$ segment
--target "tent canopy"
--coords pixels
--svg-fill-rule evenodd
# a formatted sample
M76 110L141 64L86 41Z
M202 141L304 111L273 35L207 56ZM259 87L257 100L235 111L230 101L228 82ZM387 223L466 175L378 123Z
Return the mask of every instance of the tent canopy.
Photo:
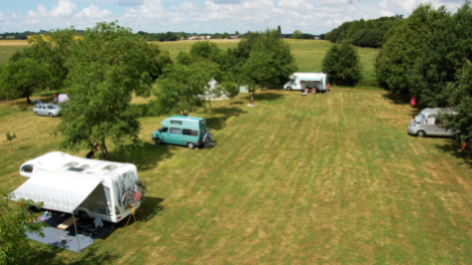
M12 199L16 201L21 198L26 199L30 199L35 202L44 202L43 208L70 213L74 211L93 191L101 182L101 180L95 176L89 176L81 174L65 172L56 172L43 170L35 173L22 185L11 193L15 197Z

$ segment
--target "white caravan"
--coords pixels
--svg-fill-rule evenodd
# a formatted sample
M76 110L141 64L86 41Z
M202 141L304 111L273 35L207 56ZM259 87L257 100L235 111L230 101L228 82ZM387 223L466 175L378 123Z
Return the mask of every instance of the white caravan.
M304 90L306 86L309 86L311 89L314 85L318 91L328 91L328 82L326 73L306 73L296 72L289 77L290 81L285 84L284 87L285 90Z
M62 152L52 152L26 162L20 167L20 175L30 178L12 193L16 200L22 198L44 203L43 209L76 214L83 220L97 217L105 221L116 223L128 217L131 208L137 209L145 197L147 188L138 181L137 168L133 164L96 160L72 156Z

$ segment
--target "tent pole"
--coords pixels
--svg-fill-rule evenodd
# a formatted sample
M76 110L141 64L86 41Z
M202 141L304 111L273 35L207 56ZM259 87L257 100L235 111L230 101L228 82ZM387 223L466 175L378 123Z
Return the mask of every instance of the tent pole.
M80 244L78 239L78 235L76 223L74 214L72 211L72 216L74 224L75 233L78 246L78 251L81 252L80 249L81 249Z

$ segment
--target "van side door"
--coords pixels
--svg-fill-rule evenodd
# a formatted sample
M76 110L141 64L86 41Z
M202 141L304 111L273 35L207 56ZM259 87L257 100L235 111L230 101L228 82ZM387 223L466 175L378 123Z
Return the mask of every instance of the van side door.
M170 127L170 131L168 137L167 142L173 144L177 144L181 145L183 141L182 140L182 129L180 128L174 127Z
M437 135L437 127L435 123L436 123L436 116L431 114L423 121L424 123L422 127L427 135Z
M160 140L164 143L168 143L169 133L169 128L167 127L163 127L159 129Z

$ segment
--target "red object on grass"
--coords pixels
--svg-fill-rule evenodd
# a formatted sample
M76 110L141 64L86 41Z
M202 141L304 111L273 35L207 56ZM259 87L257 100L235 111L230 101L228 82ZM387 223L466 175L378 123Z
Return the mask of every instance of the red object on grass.
M413 94L413 98L412 96L410 103L414 108L416 104L416 98Z

